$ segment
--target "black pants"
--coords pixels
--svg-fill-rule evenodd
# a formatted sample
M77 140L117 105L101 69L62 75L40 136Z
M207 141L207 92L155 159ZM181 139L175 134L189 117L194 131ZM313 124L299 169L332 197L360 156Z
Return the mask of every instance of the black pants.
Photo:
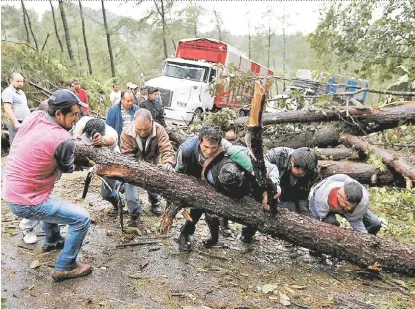
M363 217L363 223L368 233L372 235L376 235L379 231L381 227L381 221L368 209L364 216ZM341 226L337 219L334 213L329 213L325 219L323 221L330 224L337 226Z
M195 231L195 227L199 221L204 212L205 214L205 220L208 225L210 230L211 230L212 226L219 228L219 217L215 215L207 213L206 214L204 210L198 209L191 209L189 214L192 220L190 223L190 221L186 221L185 225L181 227L181 232L186 235L193 235Z

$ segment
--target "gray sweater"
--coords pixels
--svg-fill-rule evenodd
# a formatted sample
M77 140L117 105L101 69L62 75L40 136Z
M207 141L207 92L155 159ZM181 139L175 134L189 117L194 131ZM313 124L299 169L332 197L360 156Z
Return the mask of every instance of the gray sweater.
M327 178L326 178L316 185L315 189L310 194L309 205L311 217L312 216L318 219L324 219L330 211L330 208L328 204L328 197L331 191L336 188L343 187L346 182L353 181L358 182L345 174L336 174ZM366 229L363 223L363 217L369 208L369 193L362 185L363 193L363 198L352 213L346 213L342 214L349 222L354 230L366 233Z

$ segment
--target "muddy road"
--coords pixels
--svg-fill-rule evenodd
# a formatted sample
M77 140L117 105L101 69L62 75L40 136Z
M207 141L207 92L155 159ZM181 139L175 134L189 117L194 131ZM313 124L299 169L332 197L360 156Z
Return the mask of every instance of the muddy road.
M51 309L112 308L320 308L410 308L413 304L413 279L386 273L372 273L344 262L327 257L317 258L310 256L307 249L291 246L287 243L258 233L253 245L245 245L239 240L241 228L237 223L232 225L233 237L227 238L221 236L219 245L212 249L204 249L202 239L208 237L208 228L202 219L198 225L194 238L194 251L190 253L178 253L176 239L184 219L179 215L168 235L158 235L159 219L151 214L146 192L141 189L140 196L144 210L141 226L137 229L127 228L122 235L117 219L109 216L110 204L102 200L99 193L100 180L94 179L86 199L81 199L86 172L76 172L63 176L55 188L53 195L86 208L94 220L80 253L79 260L94 265L94 270L91 275L83 278L56 283L50 277L58 252L42 253L41 248L44 238L40 226L36 228L39 241L34 245L28 245L23 242L18 225L19 219L10 212L2 201L2 241L1 260L2 282L1 287L2 307L9 308ZM148 245L120 248L115 245L133 242L152 242Z

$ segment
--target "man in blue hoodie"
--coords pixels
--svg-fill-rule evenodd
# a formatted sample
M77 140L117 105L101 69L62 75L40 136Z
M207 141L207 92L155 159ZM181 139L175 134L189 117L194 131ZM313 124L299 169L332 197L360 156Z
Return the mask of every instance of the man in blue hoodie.
M127 90L121 93L121 101L112 106L108 111L107 116L106 123L117 131L118 135L118 146L120 146L120 138L123 128L127 127L133 120L135 112L140 108L134 104L134 98L135 98L134 94L131 90Z

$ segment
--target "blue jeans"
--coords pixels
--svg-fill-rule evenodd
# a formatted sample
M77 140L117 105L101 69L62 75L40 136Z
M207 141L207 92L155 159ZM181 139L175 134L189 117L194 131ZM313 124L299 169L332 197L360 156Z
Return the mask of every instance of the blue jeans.
M19 217L34 220L42 220L42 228L46 237L45 244L56 242L60 234L60 228L58 224L69 224L68 234L62 251L58 257L55 267L57 271L65 271L70 270L76 266L76 259L84 239L87 233L90 224L90 220L88 212L82 208L68 203L64 201L57 200L49 197L47 201L43 203L35 205L18 205L5 202L10 210Z
M125 196L127 203L128 211L130 215L133 214L141 214L142 212L142 207L140 203L139 202L139 191L138 187L127 183L125 184L124 185L125 192Z

